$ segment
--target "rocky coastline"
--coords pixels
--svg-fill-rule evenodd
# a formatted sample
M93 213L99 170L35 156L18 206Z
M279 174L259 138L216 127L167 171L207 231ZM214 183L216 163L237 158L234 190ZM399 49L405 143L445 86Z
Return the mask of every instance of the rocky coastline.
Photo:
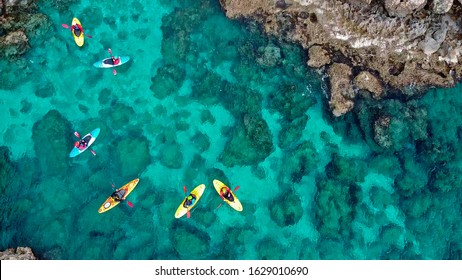
M0 260L35 260L37 259L33 253L31 248L29 247L19 247L15 248L11 248L4 251L0 252Z
M410 88L417 90L432 87L453 87L462 75L462 0L333 0L219 0L228 18L249 20L258 22L267 34L300 44L307 51L308 57L307 65L317 68L329 75L330 85L330 95L329 106L334 116L340 117L353 109L357 93L366 94L377 101L388 96L390 92L402 94L404 99L409 91L403 89Z

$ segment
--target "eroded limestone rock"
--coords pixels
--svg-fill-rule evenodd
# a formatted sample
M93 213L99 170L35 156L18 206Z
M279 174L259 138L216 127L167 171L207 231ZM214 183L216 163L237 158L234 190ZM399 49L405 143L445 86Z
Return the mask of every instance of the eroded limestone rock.
M372 93L373 98L378 99L382 98L383 92L384 94L384 89L381 83L378 78L377 78L369 72L365 71L362 71L356 76L354 80L354 84L360 89L366 90Z
M31 248L29 247L18 247L16 248L11 248L6 250L2 252L0 252L0 260L35 260L37 259L33 253Z
M345 64L336 63L329 67L328 71L330 78L331 95L329 103L331 109L334 116L340 116L348 112L353 108L354 104L353 100L355 96L352 85L351 80L351 68Z

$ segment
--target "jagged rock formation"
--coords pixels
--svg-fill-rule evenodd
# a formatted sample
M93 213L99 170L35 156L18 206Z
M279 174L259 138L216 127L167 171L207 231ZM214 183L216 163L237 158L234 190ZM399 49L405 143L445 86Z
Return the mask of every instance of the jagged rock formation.
M383 87L380 81L373 75L369 72L365 71L361 71L356 77L355 76L354 83L358 89L362 89L367 91L371 93L373 98L376 99L380 99L383 97L384 91Z
M15 248L11 248L4 251L0 252L0 260L35 260L37 259L33 253L31 248L29 247L19 247Z
M300 44L308 51L309 59L307 63L313 67L321 67L326 70L339 63L345 64L352 68L352 80L362 71L367 69L369 79L373 76L378 79L375 86L366 86L362 83L362 89L376 88L377 92L373 92L375 99L383 94L378 90L383 86L401 89L410 86L418 88L429 86L452 87L462 76L462 1L443 0L293 0L219 0L228 18L246 18L261 23L266 32ZM337 93L331 88L330 104L335 116L342 115L352 109L353 98L336 98L345 93ZM345 79L338 75L330 79ZM331 85L339 83L331 80ZM344 104L334 104L337 102L347 102ZM326 71L331 74L339 71Z
M17 57L25 53L30 48L28 36L41 34L45 32L50 25L48 19L45 15L38 13L38 9L36 5L37 0L0 0L0 58L4 57L11 58Z

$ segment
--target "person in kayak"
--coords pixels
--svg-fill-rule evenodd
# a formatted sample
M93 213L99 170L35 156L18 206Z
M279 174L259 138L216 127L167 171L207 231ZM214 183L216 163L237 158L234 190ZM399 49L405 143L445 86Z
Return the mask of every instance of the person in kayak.
M74 146L80 150L82 150L86 148L87 148L88 144L91 139L91 137L89 134L88 136L76 142L75 142Z
M186 209L187 208L194 204L196 200L196 196L193 194L191 194L187 196L185 201L183 205Z
M75 35L75 36L79 37L82 32L83 34L83 29L81 25L77 24L71 26L71 30Z
M111 197L116 201L120 201L119 202L125 199L124 197L123 199L124 193L125 195L125 190L123 189L119 190L116 190L112 195L111 193Z
M234 200L234 198L229 188L228 187L224 187L220 189L220 195L224 201L224 199L226 199L231 202L235 201Z
M104 60L103 59L103 63L106 64L112 65L116 65L120 63L120 57L115 58L114 56L110 56L112 57Z
M111 56L112 61L112 65L116 65L120 63L120 57L115 58L114 56Z
M83 139L80 140L76 142L75 142L74 146L80 150L82 150L86 148L87 146L87 144L85 140Z

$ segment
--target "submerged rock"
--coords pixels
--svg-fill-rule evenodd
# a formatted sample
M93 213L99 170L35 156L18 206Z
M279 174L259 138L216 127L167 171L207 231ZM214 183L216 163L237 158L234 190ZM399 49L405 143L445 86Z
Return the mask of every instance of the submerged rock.
M9 150L6 146L1 146L0 149L0 191L4 194L7 187L13 178L15 173L15 168L11 160L10 161Z
M113 103L110 107L100 110L99 113L102 120L107 120L111 128L115 130L125 128L133 118L132 117L135 112L134 112L133 108L121 103Z
M244 165L250 165L257 164L265 159L270 154L273 149L272 135L267 124L260 115L244 115L243 119L233 130L232 136L227 143L221 156L221 160L225 166Z
M34 147L42 172L48 175L66 175L69 167L69 153L73 146L72 143L72 131L70 122L66 119L56 110L50 110L44 117L33 125L32 138L34 142Z
M3 56L9 57L21 55L25 53L30 47L28 43L28 39L25 33L21 29L16 31L10 32L5 36L0 37L0 57Z
M164 99L166 97L170 95L174 95L178 91L182 84L183 80L185 76L185 70L180 67L176 65L165 65L158 69L157 74L152 79L152 84L150 88L156 98L160 99Z
M286 155L283 160L283 164L284 168L282 173L288 176L288 181L298 183L302 180L303 176L307 175L314 170L315 170L319 161L319 157L315 147L313 143L308 141L304 141L295 147L287 150Z
M281 55L281 51L278 47L270 45L271 46L261 47L258 50L259 55L257 58L257 62L261 65L267 67L273 67L281 63L282 59Z
M135 137L119 139L115 144L114 150L115 152L115 158L117 162L117 165L120 169L120 175L125 178L132 178L139 177L140 175L146 168L150 164L151 160L149 150L149 142L145 136L141 136L135 138Z
M278 195L269 205L269 209L271 214L271 218L278 226L283 227L294 225L300 220L303 214L303 210L300 198L296 194L292 192L282 194Z
M301 89L299 85L289 83L289 84L284 83L278 86L275 92L270 93L269 98L269 106L270 108L279 112L283 115L284 121L291 122L301 117L305 116L307 110L317 103L316 98L312 96L303 89Z
M355 186L344 182L333 179L321 179L316 182L317 187L316 204L315 211L317 228L320 234L326 238L339 239L350 235L351 228L351 224L353 220L355 201L354 197L355 193Z
M377 103L368 101L360 101L355 112L359 119L361 128L366 133L366 140L373 140L368 142L372 148L377 145L383 149L393 151L398 151L411 145L418 141L425 141L428 137L427 131L428 127L428 118L427 110L414 100L406 103L395 100L386 100L381 103Z
M374 122L374 139L377 144L382 147L386 149L390 149L393 145L393 140L392 140L388 130L389 130L391 121L391 117L388 115L380 115Z
M302 134L305 129L307 122L309 118L307 115L303 115L305 116L300 117L289 123L285 123L282 127L282 128L278 136L279 144L280 148L285 148L290 147L290 146L295 144L301 138Z
M170 239L175 249L182 259L206 259L209 253L210 247L210 236L205 232L197 228L193 227L189 225L187 226L180 222L176 222L171 230ZM192 243L195 246L191 246Z
M272 238L268 238L258 242L256 250L257 252L260 260L280 260L285 259L285 256L287 247L284 247L276 240Z

